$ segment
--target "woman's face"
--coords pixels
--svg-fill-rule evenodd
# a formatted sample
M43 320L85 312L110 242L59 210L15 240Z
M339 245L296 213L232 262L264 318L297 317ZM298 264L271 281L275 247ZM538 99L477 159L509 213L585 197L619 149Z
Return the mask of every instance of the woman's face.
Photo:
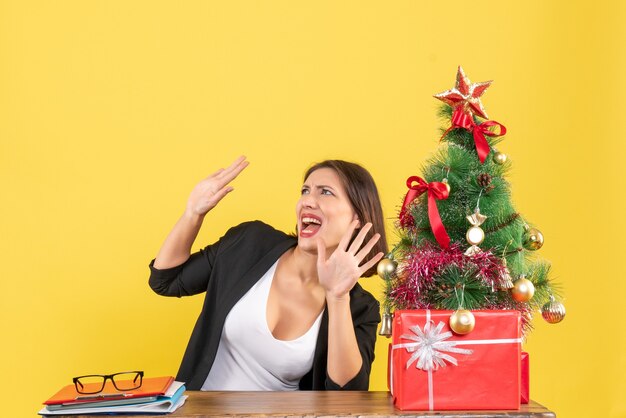
M351 223L357 216L348 198L340 179L335 170L328 168L320 168L311 173L302 186L301 195L296 207L298 222L298 246L307 251L317 251L316 239L322 239L328 250L334 250L348 229Z

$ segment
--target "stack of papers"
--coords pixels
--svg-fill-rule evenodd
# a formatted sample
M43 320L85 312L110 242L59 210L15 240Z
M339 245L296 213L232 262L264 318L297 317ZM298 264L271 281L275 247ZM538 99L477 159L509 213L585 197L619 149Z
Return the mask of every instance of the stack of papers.
M152 414L165 414L173 412L185 403L187 396L183 395L185 391L184 383L175 381L173 377L148 378L144 379L141 388L132 391L120 392L107 385L104 391L94 395L82 395L77 393L73 385L66 386L44 403L45 407L39 411L40 415L48 416L76 414L110 414L114 413L121 414L129 413Z

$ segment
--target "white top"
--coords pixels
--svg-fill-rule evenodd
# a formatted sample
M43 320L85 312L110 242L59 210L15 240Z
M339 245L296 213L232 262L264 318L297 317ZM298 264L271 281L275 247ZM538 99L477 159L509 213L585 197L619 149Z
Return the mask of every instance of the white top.
M266 313L269 293L278 261L276 262L254 286L236 303L226 318L215 360L201 390L276 391L298 390L299 381L312 367L316 343L322 316L321 313L311 327L305 334L293 340L285 341L274 338L267 324Z

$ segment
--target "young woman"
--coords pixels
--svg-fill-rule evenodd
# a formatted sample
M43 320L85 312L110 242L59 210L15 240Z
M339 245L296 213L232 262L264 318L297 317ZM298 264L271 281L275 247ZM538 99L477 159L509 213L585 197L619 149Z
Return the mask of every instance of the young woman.
M192 334L177 376L190 390L367 390L376 337L376 329L380 319L378 302L356 282L360 277L374 274L376 264L387 251L381 205L375 184L370 174L359 165L338 160L329 160L315 165L307 171L297 207L297 237L288 235L258 221L244 223L228 230L219 241L190 256L190 250L207 213L227 194L234 189L228 185L249 163L241 156L228 168L219 170L199 183L189 197L186 210L166 239L156 258L150 264L150 286L159 295L180 297L206 292L203 308Z

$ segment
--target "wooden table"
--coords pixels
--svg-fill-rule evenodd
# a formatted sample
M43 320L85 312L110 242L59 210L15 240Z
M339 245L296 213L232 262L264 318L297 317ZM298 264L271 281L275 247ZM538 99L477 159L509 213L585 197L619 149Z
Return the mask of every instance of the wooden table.
M522 405L520 411L439 411L435 412L413 411L402 411L395 408L389 392L337 392L333 391L259 392L209 392L187 391L188 398L184 406L175 412L164 417L186 417L190 418L213 417L287 417L291 418L302 417L310 418L317 417L378 417L429 417L436 416L442 418L460 417L475 418L516 417L521 418L556 418L555 414L534 401L527 405ZM67 415L67 417L77 418L77 415Z

